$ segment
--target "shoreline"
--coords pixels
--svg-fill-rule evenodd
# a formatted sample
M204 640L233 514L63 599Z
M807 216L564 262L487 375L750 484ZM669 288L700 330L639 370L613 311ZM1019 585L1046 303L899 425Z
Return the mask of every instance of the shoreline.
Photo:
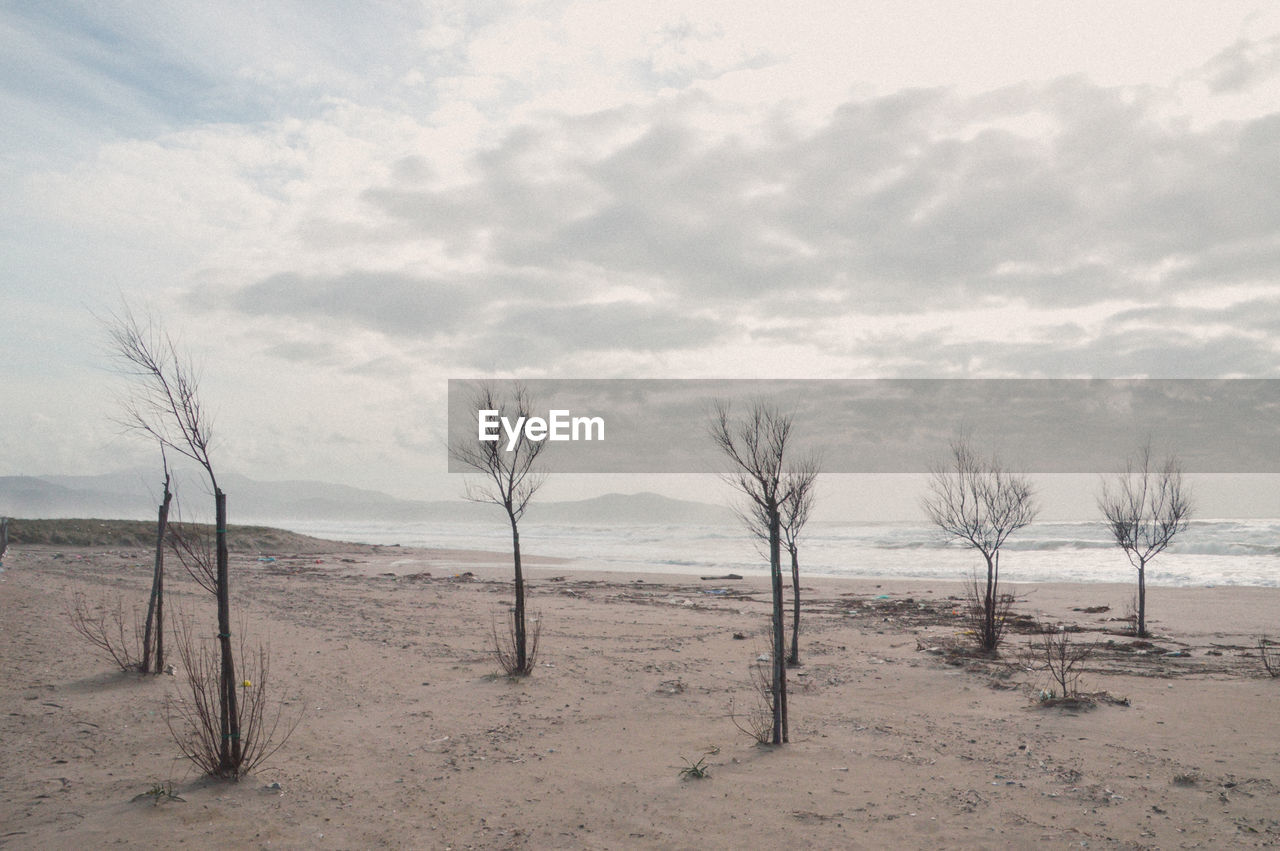
M1078 625L1100 648L1085 670L1083 689L1124 700L1081 712L1036 705L1045 676L1019 668L1017 651L1036 637L1017 624L999 661L952 654L963 628L953 613L962 581L815 578L803 585L802 663L789 674L793 742L781 748L759 747L740 734L727 715L752 700L750 679L768 621L768 582L760 577L705 582L695 577L570 569L568 560L527 559L531 610L544 627L537 670L519 682L495 675L490 624L510 605L510 565L506 553L337 545L321 553L232 554L233 606L252 636L270 644L273 689L302 720L289 741L260 771L237 784L208 782L178 757L163 718L165 699L180 693L182 677L123 675L71 632L59 608L71 591L141 599L151 580L149 554L139 547L10 547L0 585L0 843L12 848L98 847L113 843L253 847L741 848L785 842L814 847L1024 847L1088 843L1093 847L1241 847L1280 842L1280 682L1260 675L1252 630L1280 614L1280 588L1157 588L1149 599L1154 639L1138 642L1114 618L1129 586L1035 583L1016 610ZM207 619L211 600L175 567L167 581L171 609ZM183 801L155 804L143 793L167 783ZM707 780L684 780L679 769L701 759L710 771Z

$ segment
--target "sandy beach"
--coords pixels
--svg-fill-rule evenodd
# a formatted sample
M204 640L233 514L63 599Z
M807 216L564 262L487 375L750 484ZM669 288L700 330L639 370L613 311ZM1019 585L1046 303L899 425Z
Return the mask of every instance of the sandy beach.
M14 848L174 847L273 848L706 848L797 847L1016 848L1029 847L1218 848L1280 845L1280 680L1265 678L1255 648L1259 633L1280 634L1280 590L1253 588L1152 589L1148 602L1154 641L1137 645L1120 619L1133 588L1100 584L1015 586L1018 613L1081 626L1077 639L1101 644L1084 675L1083 690L1110 696L1088 711L1041 707L1034 698L1048 678L1016 664L1016 650L1035 636L1013 632L1001 662L966 659L945 652L957 638L959 582L814 580L806 589L800 667L790 672L792 744L760 747L736 729L728 710L751 702L750 668L766 646L768 582L596 572L586 563L530 558L530 606L543 624L537 671L520 682L501 677L490 653L491 625L511 598L508 555L332 544L232 553L234 609L252 637L270 644L273 691L300 720L289 742L261 769L237 784L204 780L180 757L164 721L166 695L176 694L182 676L124 674L73 632L62 610L77 589L92 599L121 593L141 604L150 585L150 555L144 547L11 545L0 577L0 844ZM173 565L169 606L211 620L213 601ZM700 760L710 776L689 780L679 770ZM181 802L145 794L168 783Z

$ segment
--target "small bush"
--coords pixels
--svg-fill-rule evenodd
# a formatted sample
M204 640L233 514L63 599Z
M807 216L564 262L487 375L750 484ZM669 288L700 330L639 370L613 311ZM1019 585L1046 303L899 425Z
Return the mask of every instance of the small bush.
M493 653L500 666L508 677L522 677L531 674L535 670L542 625L541 618L536 614L529 618L526 635L527 647L525 663L522 668L519 662L518 645L516 633L515 613L512 609L510 616L506 618L507 630L506 635L500 635L495 616L492 627Z
M682 778L689 779L704 779L710 776L709 768L706 764L706 758L702 757L695 762L690 762L686 759L682 758L686 765L680 769L679 773Z
M1012 594L998 593L992 602L993 610L988 616L985 583L985 578L980 578L975 571L967 588L962 612L967 634L971 635L979 651L985 655L995 656L1006 635L1015 598Z
M71 626L80 636L109 655L122 671L139 671L140 667L143 628L139 618L136 606L127 614L122 595L117 595L114 601L103 599L91 604L83 592L76 591L66 603L65 612Z
M1258 647L1260 660L1266 674L1273 678L1280 678L1280 645L1263 635L1258 638Z
M221 654L218 644L212 637L203 641L195 634L189 617L180 617L175 620L174 636L185 677L185 694L170 699L166 706L166 723L181 752L202 771L211 776L237 780L253 771L285 744L300 720L301 715L286 724L282 723L283 704L270 696L269 649L259 644L255 654L248 653L242 630L239 650L241 683L236 708L239 724L239 743L232 766L224 765L222 747L224 734L220 727Z
M1050 688L1040 690L1041 703L1059 698L1075 700L1080 696L1080 678L1084 664L1095 652L1094 642L1084 643L1072 642L1069 631L1056 627L1040 625L1040 635L1029 643L1023 654L1024 664L1031 670L1048 672L1051 680Z
M732 696L729 703L728 716L738 730L760 744L771 744L773 736L772 679L771 654L761 652L751 666L749 676L751 698L746 709L740 712L736 708Z
M145 800L150 800L154 807L169 801L180 802L185 802L185 799L176 794L175 788L171 782L155 782L148 791L141 793L133 798L134 802Z

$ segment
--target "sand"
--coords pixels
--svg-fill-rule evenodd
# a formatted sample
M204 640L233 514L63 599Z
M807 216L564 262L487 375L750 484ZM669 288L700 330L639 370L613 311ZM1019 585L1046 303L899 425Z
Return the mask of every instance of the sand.
M537 672L519 682L500 677L489 650L492 620L511 600L507 555L334 545L329 553L233 553L234 608L251 635L271 645L272 691L299 722L287 744L259 771L237 783L204 780L180 757L164 721L166 697L177 693L183 677L127 674L74 634L61 610L71 591L144 599L151 561L144 548L11 546L0 579L0 843L7 847L437 848L1070 847L1226 848L1280 845L1280 681L1264 677L1254 648L1259 632L1280 633L1280 591L1271 588L1153 589L1149 597L1153 645L1134 645L1118 618L1133 591L1125 585L1018 586L1019 612L1080 625L1076 639L1113 643L1089 662L1082 687L1111 697L1088 710L1040 706L1035 697L1049 680L1010 661L1033 636L1011 634L1003 663L972 660L946 652L957 639L956 583L816 580L806 591L801 667L791 671L791 744L761 747L739 732L727 712L751 703L750 669L766 645L767 581L596 573L587 564L532 559L530 604L542 620ZM171 572L171 605L212 619L212 600L192 583ZM679 770L700 760L709 776L690 780ZM182 801L146 795L156 787L172 790Z

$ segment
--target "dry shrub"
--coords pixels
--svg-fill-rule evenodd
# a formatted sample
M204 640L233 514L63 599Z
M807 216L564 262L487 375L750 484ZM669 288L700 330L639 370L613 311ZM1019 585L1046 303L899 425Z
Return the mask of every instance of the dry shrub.
M998 654L998 649L1006 634L1013 606L1016 600L1013 594L999 592L991 602L994 611L988 616L988 602L986 598L986 580L974 572L966 590L963 613L967 631L973 638L980 652L993 656Z
M1095 652L1096 646L1094 642L1072 642L1068 630L1041 624L1039 636L1029 642L1023 653L1023 662L1029 670L1048 672L1056 693L1050 693L1048 699L1057 697L1074 700L1080 697L1080 678L1085 663Z
M1273 678L1280 678L1280 645L1268 639L1266 635L1261 635L1258 640L1258 647L1260 660L1267 675Z
M254 653L248 652L244 628L240 630L239 653L242 680L237 708L239 724L239 748L232 748L233 758L230 765L224 765L222 747L224 734L220 726L220 698L221 662L220 649L211 631L207 638L195 634L189 615L175 618L174 637L186 682L178 694L166 702L166 723L181 752L205 774L235 781L250 773L284 745L301 719L301 713L288 722L283 717L284 702L271 696L269 648L259 643Z
M738 730L759 744L770 744L773 738L772 667L770 653L760 652L750 666L749 679L751 697L745 709L739 712L731 695L727 715Z
M66 603L65 612L71 627L83 638L91 644L106 652L123 671L140 671L141 650L143 643L143 628L136 604L130 612L126 612L123 596L118 594L113 601L103 598L92 604L83 592L76 591Z
M497 625L497 616L494 617L492 625L493 653L500 666L508 677L522 677L530 674L535 670L542 624L541 617L536 612L526 622L532 625L526 627L527 648L524 667L519 664L518 646L514 608L506 619L507 630L505 635L500 634Z

